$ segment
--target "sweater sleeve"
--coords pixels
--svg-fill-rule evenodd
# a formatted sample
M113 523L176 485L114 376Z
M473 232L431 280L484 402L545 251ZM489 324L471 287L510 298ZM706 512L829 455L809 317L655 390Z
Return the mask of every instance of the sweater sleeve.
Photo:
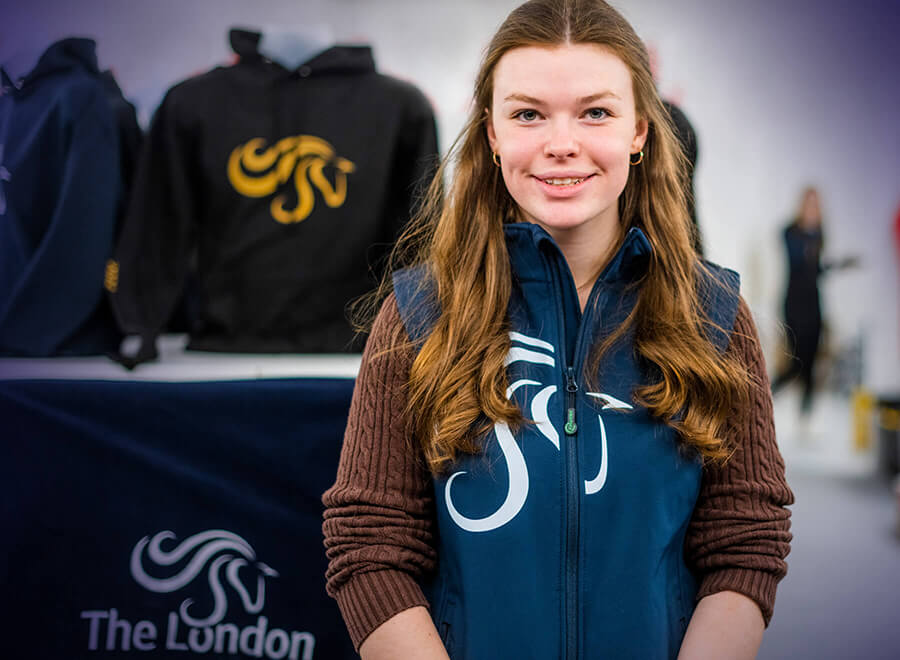
M401 323L395 299L392 294L382 306L365 349L352 400L336 481L322 497L325 508L323 530L329 563L326 574L328 593L336 599L356 650L373 630L397 613L415 606L429 605L415 578L433 571L436 564L434 533L434 502L430 476L420 452L406 429L406 386L413 357L410 351L388 350L391 337Z
M787 565L785 560L790 548L790 511L784 507L794 503L793 495L786 482L784 464L776 443L771 395L765 365L751 313L745 302L741 299L728 352L747 367L753 382L747 411L735 410L726 428L726 438L734 449L733 455L723 466L706 466L698 501L686 536L685 557L700 580L697 599L724 590L739 592L759 604L766 626L772 617L777 583L786 575Z

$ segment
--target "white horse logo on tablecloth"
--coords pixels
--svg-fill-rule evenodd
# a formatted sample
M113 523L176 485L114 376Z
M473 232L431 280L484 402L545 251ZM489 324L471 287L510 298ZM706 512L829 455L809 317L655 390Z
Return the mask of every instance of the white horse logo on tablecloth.
M195 580L205 569L214 604L213 611L206 617L198 618L191 615L188 610L194 602L192 598L186 598L179 608L181 619L190 626L199 627L212 626L223 620L228 608L228 601L221 574L224 567L226 582L238 593L246 613L257 614L263 609L265 601L265 577L278 577L278 572L256 559L256 553L246 540L236 534L222 530L211 530L193 535L167 551L162 548L163 542L177 541L177 536L169 530L159 532L151 538L146 536L137 543L132 551L130 565L132 576L141 586L155 593L171 593L180 590ZM189 557L186 566L172 576L164 578L151 577L144 569L143 554L146 549L146 558L159 567L170 567ZM251 597L250 592L242 581L239 572L241 567L253 565L258 571L255 598Z

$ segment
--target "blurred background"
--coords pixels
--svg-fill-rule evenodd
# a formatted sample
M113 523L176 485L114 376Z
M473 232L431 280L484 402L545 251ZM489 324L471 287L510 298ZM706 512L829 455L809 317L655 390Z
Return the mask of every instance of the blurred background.
M664 3L631 0L618 6L656 53L660 94L681 106L697 133L699 156L695 172L696 204L708 259L740 271L744 296L749 300L769 351L778 345L786 262L781 232L798 208L803 187L812 185L820 189L828 250L838 256L859 255L862 267L829 279L823 287L823 305L835 351L862 342L864 381L875 390L897 389L900 379L898 255L892 227L900 205L900 129L896 120L899 86L892 66L900 55L896 3L889 0L865 0L859 3L807 0L745 2L688 0ZM463 124L479 59L489 37L516 2L462 0L452 3L393 0L267 1L209 0L139 2L34 0L7 4L0 27L0 62L23 49L74 35L94 37L101 68L110 68L145 128L167 89L182 79L234 60L227 39L229 27L324 28L336 42L372 44L378 71L415 83L434 105L442 155L446 153Z
M696 132L698 155L695 170L696 214L707 258L742 273L742 293L754 312L772 377L789 366L784 304L789 271L785 229L799 214L804 190L813 186L819 195L821 254L816 253L822 324L812 403L803 410L800 384L788 384L775 395L778 437L797 499L794 509L794 546L761 658L900 658L900 494L891 483L897 467L900 378L900 106L900 7L895 0L759 0L752 2L733 0L624 0L614 2L654 52L660 95L679 106ZM0 4L0 62L71 35L95 38L100 69L112 69L126 99L134 104L140 125L146 130L165 93L177 82L235 60L227 40L230 27L315 31L338 43L372 45L377 70L421 89L433 108L441 155L446 154L465 121L480 56L494 30L518 2L503 0L263 0L251 3L244 0L33 0Z

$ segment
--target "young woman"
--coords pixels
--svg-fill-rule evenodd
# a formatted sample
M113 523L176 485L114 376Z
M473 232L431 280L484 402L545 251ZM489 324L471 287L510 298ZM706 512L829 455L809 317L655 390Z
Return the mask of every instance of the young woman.
M511 13L491 42L476 83L474 109L451 157L454 168L444 197L439 172L418 221L396 253L414 257L385 284L358 378L336 482L324 495L328 590L338 601L352 638L363 658L754 658L790 548L788 490L775 440L766 374L750 312L739 297L736 274L700 262L692 247L683 189L684 160L651 78L646 50L629 24L603 0L531 0Z

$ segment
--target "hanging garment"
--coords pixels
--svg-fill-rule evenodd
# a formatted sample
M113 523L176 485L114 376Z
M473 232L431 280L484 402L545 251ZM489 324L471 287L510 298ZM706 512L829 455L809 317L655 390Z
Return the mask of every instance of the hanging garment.
M428 182L437 158L437 139L433 111L421 92L410 84L377 73L370 47L330 47L292 71L258 52L259 32L231 30L231 44L240 59L234 66L217 68L174 86L166 95L152 122L117 254L117 277L110 282L118 318L128 332L143 335L145 349L165 327L189 278L190 349L245 352L346 352L362 348L345 316L345 304L371 289L380 275L388 251L409 218L419 186Z
M37 356L100 354L117 349L121 336L103 299L104 266L112 251L114 230L123 195L118 128L103 77L98 68L93 40L70 37L52 44L29 71L20 75L7 65L2 70L2 91L0 95L0 355Z

